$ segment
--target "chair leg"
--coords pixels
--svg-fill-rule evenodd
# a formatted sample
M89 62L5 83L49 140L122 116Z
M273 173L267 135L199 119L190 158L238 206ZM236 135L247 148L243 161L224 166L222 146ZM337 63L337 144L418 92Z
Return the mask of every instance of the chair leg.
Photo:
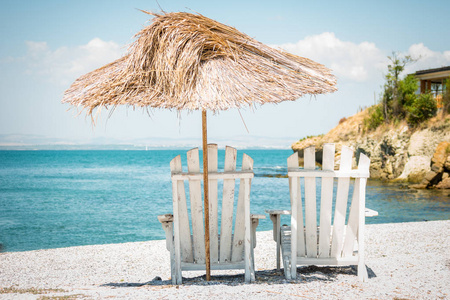
M172 239L172 243L170 249L170 256L171 274L172 284L174 285L178 285L182 284L182 278L181 265L177 263L175 256L175 252L173 238Z
M171 272L171 276L172 284L175 285L177 284L176 269L175 261L175 257L173 251L173 249L171 249L170 254L170 260Z
M276 252L276 263L277 271L280 271L280 256L281 248L280 250L281 243L281 239L280 220L280 214L270 214L270 219L272 220L273 224L273 229L274 241L275 241L277 245Z
M250 183L249 179L244 179L244 188L243 192L244 198L244 211L245 215L244 220L244 250L245 272L245 282L255 282L255 277L254 268L252 260L253 260L253 254L252 256L253 251L252 230L252 222L250 212ZM242 179L241 182L242 185Z
M249 242L244 246L250 248L252 248L247 251L251 253L246 253L245 264L245 282L249 283L255 281L255 275L254 262L253 247L252 247L250 242Z
M177 285L177 278L176 274L174 261L171 261L171 275L172 285Z
M359 281L363 282L367 282L368 280L368 274L367 269L365 265L358 265L357 272L358 277Z
M284 274L286 279L289 280L291 279L290 262L288 258L284 257L283 258Z
M178 279L182 277L177 274L180 273L181 273L180 266L176 263L174 250L175 249L171 248L170 255L171 274L172 284L175 285L182 284L182 282Z
M254 253L254 248L252 245L251 250L251 271L252 269L251 277L251 281L254 282L255 280L255 269L254 256L255 258Z
M172 283L173 282L175 281L175 285L181 285L182 283L182 276L181 265L176 265L174 269L175 269L175 273L172 279ZM175 277L175 280L174 279Z
M359 281L363 282L367 282L368 280L368 276L367 269L365 263L365 257L364 253L365 249L364 244L364 219L363 217L362 223L358 229L356 239L357 237L358 247L358 253L359 257L358 262L358 266L357 273Z
M280 216L278 215L276 222L277 229L276 230L276 241L277 247L276 249L277 271L280 270L280 262L281 244L281 239L280 220Z

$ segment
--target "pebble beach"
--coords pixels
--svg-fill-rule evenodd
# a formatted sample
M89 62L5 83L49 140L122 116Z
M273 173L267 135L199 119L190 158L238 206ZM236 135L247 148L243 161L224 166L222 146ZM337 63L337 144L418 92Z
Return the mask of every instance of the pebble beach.
M251 284L244 283L243 270L223 271L212 271L212 282L205 281L204 272L183 272L183 285L175 286L171 284L169 254L163 240L155 241L73 247L21 252L5 252L0 254L0 299L221 299L440 299L450 299L450 220L437 221L366 225L366 265L369 275L368 283L359 282L354 267L298 267L298 275L296 280L286 281L282 271L276 271L275 246L271 231L257 232L257 245L255 252L256 282Z

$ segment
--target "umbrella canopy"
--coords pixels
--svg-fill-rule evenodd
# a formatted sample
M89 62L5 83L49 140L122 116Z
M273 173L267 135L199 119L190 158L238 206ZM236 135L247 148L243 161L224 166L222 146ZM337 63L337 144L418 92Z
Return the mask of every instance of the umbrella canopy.
M300 57L265 45L229 26L225 25L201 15L181 12L160 14L145 12L154 16L152 23L136 34L136 40L129 48L127 55L107 65L78 78L64 94L63 102L87 109L90 115L96 108L116 106L121 104L138 107L216 111L268 103L276 103L287 100L295 100L306 94L322 94L336 91L336 81L329 69L309 59Z
M210 279L209 238L208 169L207 151L206 110L216 111L268 103L276 103L288 100L293 101L306 94L321 94L336 91L336 81L329 69L311 60L268 47L233 28L198 14L182 13L183 12L158 14L144 12L154 16L150 25L141 30L125 56L107 65L78 78L64 94L63 103L68 103L86 110L91 115L98 109L125 105L135 107L198 110L202 110L205 230L206 278Z

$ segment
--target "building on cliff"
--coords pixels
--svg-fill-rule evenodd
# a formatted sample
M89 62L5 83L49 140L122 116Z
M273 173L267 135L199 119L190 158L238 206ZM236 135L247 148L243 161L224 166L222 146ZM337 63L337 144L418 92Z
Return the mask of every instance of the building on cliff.
M445 90L446 81L450 76L450 65L445 67L417 71L414 75L420 82L419 87L419 93L426 93L431 92L436 99L439 109L442 104L442 95Z

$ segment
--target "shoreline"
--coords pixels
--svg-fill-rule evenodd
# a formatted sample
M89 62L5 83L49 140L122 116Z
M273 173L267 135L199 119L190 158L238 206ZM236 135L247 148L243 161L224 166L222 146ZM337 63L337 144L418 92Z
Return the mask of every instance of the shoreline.
M171 286L169 252L165 249L165 240L157 240L117 244L95 245L16 252L0 252L0 299L38 299L43 296L50 297L62 296L86 299L98 299L110 297L119 299L184 298L208 299L212 297L220 299L235 298L288 299L305 298L309 299L326 298L330 299L359 298L391 299L396 298L430 299L449 298L450 292L450 220L438 221L374 224L366 225L366 264L369 274L369 280L366 284L358 281L355 268L347 267L298 267L297 281L286 281L282 272L276 272L275 249L271 231L258 231L255 251L256 283L245 284L243 278L243 270L221 271L212 271L212 282L205 282L204 272L183 272L183 286Z

